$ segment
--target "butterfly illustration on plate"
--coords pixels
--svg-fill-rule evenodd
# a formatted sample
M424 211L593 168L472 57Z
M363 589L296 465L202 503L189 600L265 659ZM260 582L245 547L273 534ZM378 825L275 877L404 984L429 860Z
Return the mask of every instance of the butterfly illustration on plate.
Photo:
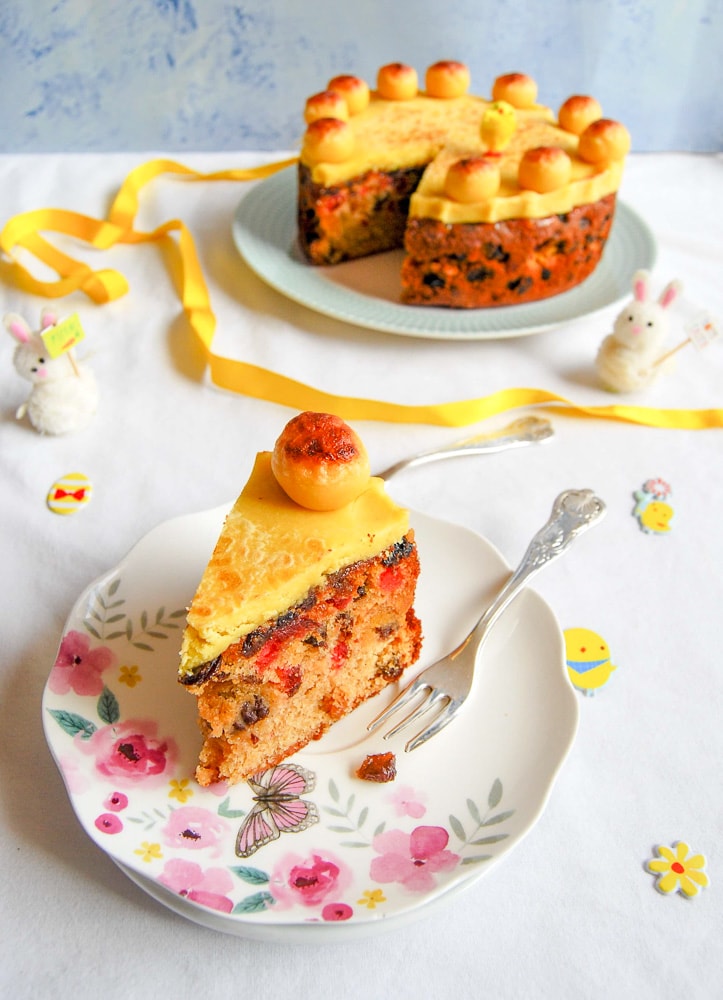
M236 856L247 859L263 846L279 838L281 833L301 832L319 820L317 805L301 798L301 795L311 792L315 785L315 774L301 767L293 764L281 764L267 771L258 773L246 780L254 793L254 804L242 823L236 839Z

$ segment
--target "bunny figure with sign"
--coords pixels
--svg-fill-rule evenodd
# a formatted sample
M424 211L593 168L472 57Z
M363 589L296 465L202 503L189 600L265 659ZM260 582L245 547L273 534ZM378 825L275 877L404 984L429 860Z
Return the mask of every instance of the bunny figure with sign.
M668 333L668 309L681 292L681 284L676 280L671 281L664 289L657 301L651 298L649 272L641 270L635 273L633 280L633 298L616 317L612 333L603 340L596 358L597 372L604 387L610 391L621 392L635 391L652 383L669 366L663 354L663 345Z
M98 391L95 376L91 370L75 361L69 346L83 338L78 322L66 332L63 328L69 321L59 324L55 313L47 309L42 312L40 331L34 332L22 317L14 313L5 314L4 324L17 343L13 359L16 372L31 383L30 397L17 409L16 416L20 420L27 414L31 424L41 434L59 435L79 430L87 425L97 409ZM53 338L53 333L62 333L62 336Z

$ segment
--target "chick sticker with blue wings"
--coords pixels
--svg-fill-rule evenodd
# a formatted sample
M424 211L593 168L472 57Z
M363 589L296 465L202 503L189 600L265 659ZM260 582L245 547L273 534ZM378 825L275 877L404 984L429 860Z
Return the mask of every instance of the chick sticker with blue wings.
M564 631L568 675L574 687L582 693L588 696L594 695L598 689L605 685L616 668L611 662L609 647L603 638L593 631L585 628L572 628Z
M672 491L670 486L663 479L648 479L643 485L642 489L635 491L633 495L636 502L633 512L639 523L641 530L648 534L663 535L671 531L671 522L674 512L669 500Z

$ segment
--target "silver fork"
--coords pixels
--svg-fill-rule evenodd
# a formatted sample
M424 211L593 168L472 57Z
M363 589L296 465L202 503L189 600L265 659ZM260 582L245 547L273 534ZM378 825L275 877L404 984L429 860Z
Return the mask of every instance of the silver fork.
M453 718L470 692L479 651L494 625L511 602L539 570L562 554L579 534L599 521L605 511L605 504L592 491L571 489L563 492L555 499L549 520L533 537L520 564L511 575L465 639L450 653L421 672L367 727L371 733L390 720L395 713L416 703L415 707L384 735L384 739L389 739L433 709L438 710L432 722L406 743L405 750L410 752L441 731Z
M438 449L423 452L397 462L385 470L376 474L381 478L388 480L404 469L438 460L466 455L498 452L511 448L540 443L551 438L554 432L549 420L533 416L518 419L498 430L479 434L453 443Z

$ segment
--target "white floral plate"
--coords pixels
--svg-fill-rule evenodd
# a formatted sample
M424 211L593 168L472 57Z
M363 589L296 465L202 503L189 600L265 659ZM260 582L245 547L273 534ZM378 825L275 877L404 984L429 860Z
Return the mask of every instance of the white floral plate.
M639 268L651 269L656 259L656 241L648 226L630 207L618 200L611 232L602 258L595 270L581 285L567 292L541 301L512 306L466 310L405 305L399 301L399 274L403 251L395 251L328 267L313 267L306 262L297 246L296 193L296 168L288 168L254 185L240 201L232 224L233 241L244 260L262 280L291 300L339 320L398 335L443 340L478 340L516 337L537 333L601 311L629 295L632 275Z
M63 777L74 809L85 831L140 887L170 908L199 924L248 938L292 941L347 938L403 924L474 883L522 839L539 817L577 729L577 701L566 674L563 637L552 611L532 589L521 594L488 639L475 689L455 722L429 743L406 755L401 745L366 733L367 723L393 695L391 689L361 707L288 762L252 783L203 789L192 778L199 741L194 700L176 680L180 632L188 606L228 509L224 507L168 521L147 534L117 567L91 585L74 605L44 692L43 715L46 738ZM491 544L466 528L412 513L422 566L416 605L426 633L420 669L455 646L510 569ZM397 757L397 779L385 785L362 781L353 773L367 754L392 749ZM272 837L267 844L256 843L260 826ZM288 794L282 816L280 787Z

